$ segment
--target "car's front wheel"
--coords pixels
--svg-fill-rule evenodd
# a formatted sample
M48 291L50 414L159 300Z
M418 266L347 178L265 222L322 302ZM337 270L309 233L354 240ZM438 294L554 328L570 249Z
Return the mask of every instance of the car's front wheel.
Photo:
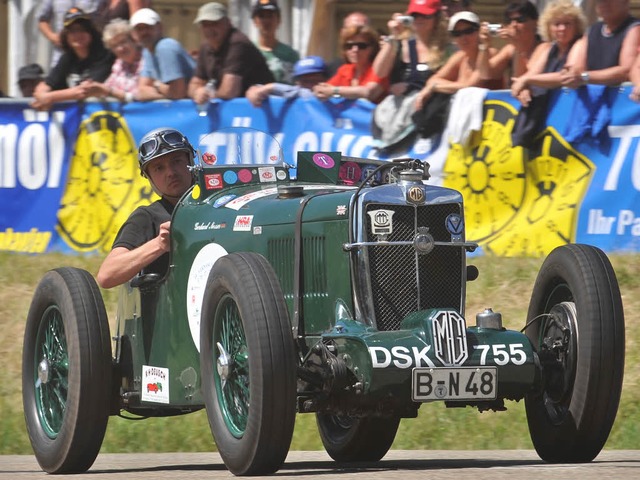
M535 449L543 460L554 463L578 463L590 461L596 457L605 444L615 419L621 392L624 366L625 344L623 307L616 277L608 258L600 249L586 245L567 245L556 248L543 263L535 283L529 307L526 332L538 354L542 372L542 389L526 396L525 401L529 430Z
M91 467L101 447L109 417L111 384L111 349L108 320L100 292L92 276L86 271L74 268L59 268L46 273L36 288L26 322L23 349L22 389L24 413L29 437L37 460L43 470L49 473L77 473L85 471Z
M216 260L208 278L201 316L200 355L203 390L210 427L219 452L227 468L236 475L259 475L272 473L279 469L285 460L292 439L296 410L296 354L286 304L274 271L265 258L255 253L234 253Z

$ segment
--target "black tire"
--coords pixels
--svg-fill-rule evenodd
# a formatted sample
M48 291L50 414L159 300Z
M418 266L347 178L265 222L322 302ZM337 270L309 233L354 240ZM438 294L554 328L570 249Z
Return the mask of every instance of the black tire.
M109 402L111 389L111 349L108 320L100 292L93 277L86 271L74 268L59 268L46 273L37 287L28 313L23 348L22 388L24 413L29 438L37 460L44 471L51 473L82 473L90 468L99 452L107 426L110 408Z
M543 263L534 286L528 313L526 333L539 355L542 371L542 390L525 396L525 404L530 434L536 451L544 461L552 463L580 463L592 461L603 448L615 420L622 388L625 348L624 318L621 297L615 273L607 257L600 249L586 245L565 245L555 249Z
M383 458L391 447L395 438L400 421L400 417L366 417L358 418L347 416L341 416L319 412L315 415L322 442L328 454L337 462L374 462Z
M219 452L227 468L236 475L261 475L275 472L282 466L288 453L294 429L296 410L296 353L287 308L278 280L272 268L263 256L252 253L234 253L221 258L214 264L207 281L201 319L201 342L200 355L203 390L210 427Z

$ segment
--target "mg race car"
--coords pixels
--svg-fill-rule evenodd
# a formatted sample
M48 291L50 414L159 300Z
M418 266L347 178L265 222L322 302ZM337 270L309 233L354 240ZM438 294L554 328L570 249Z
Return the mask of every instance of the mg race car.
M380 461L392 445L401 419L415 417L424 402L439 402L448 407L471 406L481 411L505 409L505 402L524 399L531 438L540 457L547 462L589 462L598 455L609 435L618 408L624 368L624 316L617 279L606 254L593 246L574 244L561 246L548 255L539 272L521 332L504 328L500 313L488 308L471 316L465 313L466 284L478 277L478 269L466 260L478 245L466 239L463 202L460 192L429 184L429 164L420 159L398 159L390 162L344 157L338 152L306 151L285 163L279 142L265 133L243 128L217 131L202 138L193 167L194 185L180 200L172 216L170 266L166 275L140 273L121 288L115 330L111 335L101 294L91 274L81 269L61 267L46 273L35 291L25 330L23 365L23 402L29 438L42 469L55 474L89 470L99 451L110 415L125 413L145 417L185 414L205 408L216 446L227 468L236 475L272 474L282 466L290 447L297 412L315 414L323 445L330 456L338 462Z

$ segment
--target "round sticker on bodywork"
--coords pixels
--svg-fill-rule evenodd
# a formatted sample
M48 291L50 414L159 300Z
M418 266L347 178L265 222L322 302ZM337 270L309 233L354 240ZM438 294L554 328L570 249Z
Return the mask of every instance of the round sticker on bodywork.
M187 297L186 301L188 322L192 338L198 351L200 351L200 324L203 298L209 273L211 269L217 260L228 253L221 245L213 243L204 246L198 253L194 259L189 274L187 286Z
M329 169L334 167L335 163L334 159L326 153L315 153L312 158L314 163L319 167L325 169Z

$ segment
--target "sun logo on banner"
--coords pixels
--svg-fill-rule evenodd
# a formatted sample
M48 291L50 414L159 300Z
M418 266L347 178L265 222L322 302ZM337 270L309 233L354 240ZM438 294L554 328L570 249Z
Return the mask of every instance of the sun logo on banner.
M443 170L443 185L461 191L465 200L466 234L468 239L479 242L486 251L502 256L544 256L557 246L574 241L580 205L596 168L590 160L578 152L551 126L540 134L532 148L512 147L511 134L517 112L509 103L498 101L486 101L485 106L485 117L482 130L471 146L452 145Z
M119 228L138 205L149 204L155 196L149 184L139 173L136 146L124 118L116 112L102 111L93 114L81 123L70 165L66 187L58 214L58 224L56 228L60 235L71 248L78 251L98 251L103 253L109 251Z

